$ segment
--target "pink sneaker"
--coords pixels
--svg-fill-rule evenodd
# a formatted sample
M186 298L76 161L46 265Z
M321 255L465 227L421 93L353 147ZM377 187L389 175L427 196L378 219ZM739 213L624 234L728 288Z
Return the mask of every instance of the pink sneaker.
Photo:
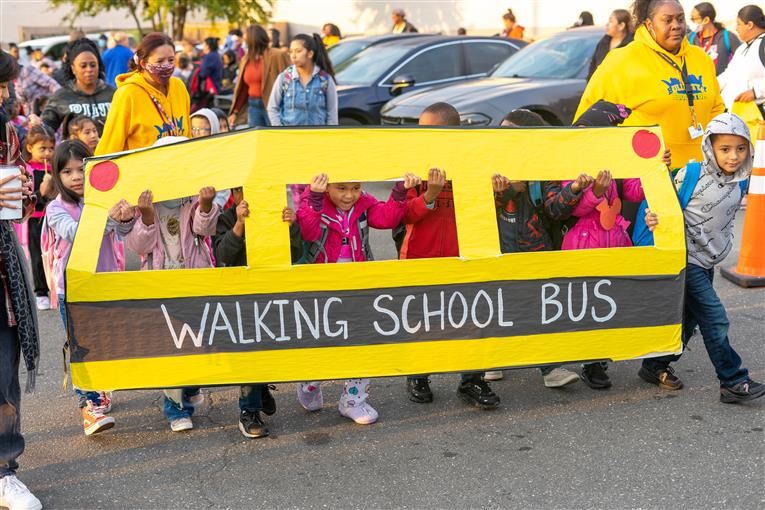
M298 401L306 410L312 412L320 410L323 406L323 396L319 382L310 382L308 383L298 383L296 388Z
M96 408L103 414L108 414L112 409L112 392L99 392L99 404Z

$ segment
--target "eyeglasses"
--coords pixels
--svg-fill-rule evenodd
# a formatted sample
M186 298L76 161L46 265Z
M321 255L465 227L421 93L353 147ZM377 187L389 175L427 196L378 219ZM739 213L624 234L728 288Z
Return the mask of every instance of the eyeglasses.
M211 129L209 128L191 128L191 130L192 134L209 133L211 132Z

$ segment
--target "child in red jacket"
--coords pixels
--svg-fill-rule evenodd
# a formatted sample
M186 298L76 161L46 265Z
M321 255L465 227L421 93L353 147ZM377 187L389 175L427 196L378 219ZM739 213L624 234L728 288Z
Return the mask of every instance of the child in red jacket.
M451 184L446 178L446 173L433 167L429 172L428 181L410 190L407 197L407 208L405 217L406 233L400 255L401 259L445 257L454 257L459 255L453 196ZM500 399L483 379L483 372L463 373L457 391L458 395L466 402L485 409L492 409L499 406ZM424 110L419 119L419 126L460 126L460 117L455 108L448 104L442 102L431 105ZM419 403L428 403L433 401L433 394L429 386L428 374L407 377L407 388L410 400Z
M406 210L405 199L407 191L420 183L420 179L412 174L405 174L403 182L397 182L387 202L381 202L363 191L361 183L357 182L329 183L327 174L321 174L314 177L309 187L302 193L297 218L303 240L309 243L306 256L307 263L341 263L373 260L369 244L369 227L380 229L391 229L400 224ZM360 424L372 424L378 419L378 412L367 402L369 379L352 379L346 381L338 405L338 412ZM323 405L323 397L319 382L306 382L297 384L297 395L299 403L308 411L319 411Z

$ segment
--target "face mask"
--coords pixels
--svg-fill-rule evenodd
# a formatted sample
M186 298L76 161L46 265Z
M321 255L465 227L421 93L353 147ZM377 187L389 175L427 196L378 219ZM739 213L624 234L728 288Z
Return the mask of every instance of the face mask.
M100 49L102 49L106 48L106 41L102 40L104 39L99 39L98 41L98 45Z
M154 78L163 83L167 82L173 74L175 67L171 62L166 64L146 64L145 68Z
M689 21L687 25L691 33L698 32L700 27L700 26L695 23Z

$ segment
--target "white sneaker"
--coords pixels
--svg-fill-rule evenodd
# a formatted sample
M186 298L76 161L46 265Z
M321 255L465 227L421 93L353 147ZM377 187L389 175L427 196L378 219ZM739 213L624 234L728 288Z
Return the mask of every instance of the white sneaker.
M42 509L42 504L18 478L14 475L8 475L0 479L0 507L6 507L10 510L38 510Z
M298 383L296 388L298 400L302 407L311 412L320 410L323 406L323 396L321 388L318 383Z
M502 380L503 378L503 373L500 369L496 371L488 371L484 373L483 379L486 381L493 381Z
M563 368L555 368L548 374L543 377L545 386L551 388L556 388L565 386L576 382L580 380L579 375L573 372Z
M51 305L49 297L45 296L36 296L36 303L37 309L41 311L45 310L49 310L51 307Z
M341 401L338 405L338 411L343 416L352 419L356 424L366 425L375 423L378 418L378 412L369 404L365 401L356 406L344 405Z
M188 398L188 402L191 406L196 408L200 406L204 403L205 399L205 397L202 391L201 391L197 394L193 395Z
M193 429L193 425L192 420L188 417L182 417L184 418L179 418L172 421L170 423L171 430L174 432L180 432L189 430Z

